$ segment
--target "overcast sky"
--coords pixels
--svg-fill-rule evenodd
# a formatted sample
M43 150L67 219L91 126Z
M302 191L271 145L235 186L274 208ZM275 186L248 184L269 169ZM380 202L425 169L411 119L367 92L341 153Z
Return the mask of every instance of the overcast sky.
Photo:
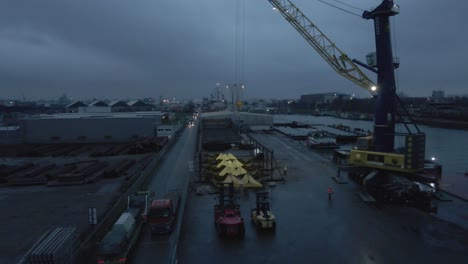
M1 0L0 5L0 98L20 99L24 96L28 100L57 98L64 93L73 98L129 99L147 97L193 99L209 96L218 83L228 84L236 82L236 0ZM278 12L274 11L268 0L237 0L245 3L244 29L244 63L240 63L243 56L238 56L238 64L244 67L245 98L297 98L302 94L326 92L340 92L365 96L364 90L335 73L332 69ZM395 17L396 45L394 55L400 57L401 66L397 73L400 91L411 96L430 96L433 90L443 89L447 94L467 94L468 74L467 16L468 2L457 0L400 1L401 13ZM375 50L373 23L331 7L315 0L292 0L348 57L365 61L365 54ZM340 0L364 10L377 6L381 0ZM362 11L342 6L360 15ZM365 71L374 81L375 74ZM333 0L326 1L338 5Z

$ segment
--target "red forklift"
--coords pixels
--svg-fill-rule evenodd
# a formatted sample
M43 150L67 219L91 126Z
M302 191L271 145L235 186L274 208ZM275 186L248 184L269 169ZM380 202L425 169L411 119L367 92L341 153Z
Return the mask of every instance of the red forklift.
M244 221L241 215L239 203L238 205L237 201L237 197L235 196L233 183L223 183L219 185L219 196L218 203L214 207L214 219L216 228L219 236L222 237L243 237L245 233Z

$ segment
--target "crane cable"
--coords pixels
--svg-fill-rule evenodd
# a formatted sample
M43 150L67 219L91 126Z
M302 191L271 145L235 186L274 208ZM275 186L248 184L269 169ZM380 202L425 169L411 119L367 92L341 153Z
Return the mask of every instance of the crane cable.
M357 14L345 9L329 3L322 0L316 0L318 1L333 7L345 12L351 14L355 16L361 17L361 15Z
M236 89L235 91L231 91L233 98L232 100L234 104L238 101L243 99L243 94L242 86L244 85L245 71L245 9L245 0L236 0L236 12L235 47L235 73L234 84L232 85L232 89Z
M238 57L239 49L238 45L239 43L239 0L236 0L235 2L236 6L235 13L235 69L234 73L235 75L234 80L234 84L232 88L231 89L233 88L236 83L237 85L238 79L238 63L239 55ZM231 90L232 98L232 102L234 105L234 96L232 91Z
M364 12L365 10L354 6L343 2L341 1L335 0L331 0L333 1L341 4L352 8L357 10L362 11Z
M241 74L242 72L241 79L241 83L243 86L245 82L244 77L245 79L245 15L246 11L245 4L245 0L242 0L243 4L243 8L242 12L243 17L242 18L242 54L241 67L242 65ZM240 99L243 100L243 98ZM243 90L242 91L243 93Z
M394 17L390 18L392 19L393 35L393 44L395 52L395 57L398 58L398 53L397 44L396 37L397 39L396 30L395 18ZM399 71L395 70L396 74L396 89L399 89L399 79L398 72Z
M395 18L391 16L392 23L393 39L394 57L398 58L398 54L397 43L396 38L397 40L396 29ZM395 75L395 84L396 96L398 96L398 92L400 91L399 77L399 73L398 69L394 69ZM395 127L395 128L398 133L402 133L404 129L401 123L397 123ZM397 143L400 146L402 146L403 142L400 136L399 139ZM404 118L401 122L405 122ZM396 112L399 109L395 109Z

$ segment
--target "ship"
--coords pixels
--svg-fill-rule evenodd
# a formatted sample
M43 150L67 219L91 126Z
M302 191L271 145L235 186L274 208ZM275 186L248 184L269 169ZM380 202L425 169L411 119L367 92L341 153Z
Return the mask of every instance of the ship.
M336 141L335 137L329 135L323 131L317 131L309 133L307 140L307 145L313 148L324 148L335 149L339 148L339 146L336 142Z

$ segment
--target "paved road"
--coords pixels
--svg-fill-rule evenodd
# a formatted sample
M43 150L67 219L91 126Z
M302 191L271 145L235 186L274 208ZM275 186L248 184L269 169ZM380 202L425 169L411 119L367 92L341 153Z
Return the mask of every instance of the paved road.
M300 142L296 142L277 134L257 134L259 140L268 147L275 150L275 157L288 165L288 178L286 183L271 187L272 195L272 208L278 220L275 234L257 231L249 221L248 212L254 205L254 192L242 196L240 202L243 215L246 219L246 234L244 240L222 239L218 238L213 223L213 195L199 196L190 194L178 252L179 263L468 263L468 234L467 230L411 208L393 207L376 208L362 203L355 194L359 187L353 184L337 185L329 177L336 174L336 167L328 161L310 150ZM335 193L332 202L327 201L327 186L333 186Z
M148 189L155 192L155 198L162 198L168 190L178 189L182 189L184 185L193 172L193 157L195 149L196 135L196 126L185 129L175 144L162 160L157 170L155 175L149 185ZM170 235L162 236L152 236L147 225L143 231L136 249L131 260L132 263L140 264L151 263L168 263L169 259L173 257L176 241L177 229L173 231ZM187 197L182 197L182 202ZM179 218L179 223L183 220ZM175 225L180 227L180 224Z

